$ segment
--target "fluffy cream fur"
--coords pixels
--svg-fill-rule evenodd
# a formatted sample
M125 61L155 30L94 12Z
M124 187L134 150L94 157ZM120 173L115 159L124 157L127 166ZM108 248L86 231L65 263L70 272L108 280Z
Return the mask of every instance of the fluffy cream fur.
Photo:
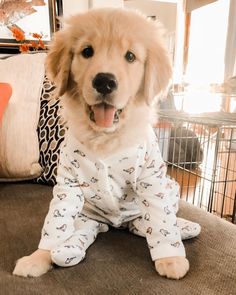
M92 10L88 13L75 16L68 20L64 29L56 34L47 59L47 68L49 76L56 83L60 95L64 95L62 99L66 117L69 127L76 137L88 147L94 151L107 154L122 148L128 144L132 145L138 140L142 140L145 135L147 126L155 120L154 111L154 97L161 94L167 87L171 74L171 69L168 56L162 41L162 31L160 25L135 12L117 9L102 9L98 10ZM109 96L110 103L118 109L124 109L120 115L119 122L108 128L101 128L89 119L87 105L95 105L98 101L98 95L92 86L92 79L99 73L112 73L117 79L118 87L116 91ZM81 53L86 46L91 46L94 51L94 55L86 60ZM136 60L132 63L127 62L125 55L128 50L136 55Z
M163 45L161 29L159 25L136 12L118 9L101 9L71 17L66 24L64 29L55 34L46 63L49 76L56 83L58 94L62 96L63 105L68 125L75 137L91 150L102 155L106 155L133 144L143 139L149 125L155 121L154 98L162 93L167 87L171 74L171 69L167 53ZM14 270L13 274L21 276L40 276L49 270L51 262L50 252L38 249L34 253L19 260ZM176 279L183 277L189 269L188 260L184 257L170 257L156 260L155 265L157 272L161 275ZM90 119L91 109L95 105L104 100L118 110L122 109L118 121L107 127L102 127ZM117 81L117 89L105 97L101 97L92 86L92 81L98 73L112 73ZM94 54L89 58L84 58L82 51L89 46L93 48ZM129 62L124 58L128 51L132 52L136 58L133 62Z

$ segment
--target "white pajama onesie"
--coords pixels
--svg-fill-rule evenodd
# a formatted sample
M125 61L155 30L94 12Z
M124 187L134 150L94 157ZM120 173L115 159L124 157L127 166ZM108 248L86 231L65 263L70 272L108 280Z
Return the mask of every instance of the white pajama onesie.
M53 197L42 231L42 235L39 247L41 249L51 250L52 261L61 266L69 266L77 264L84 258L86 250L95 239L98 233L109 230L107 224L116 227L128 227L131 232L146 237L150 252L153 260L165 257L178 256L185 256L185 250L181 238L188 238L198 235L200 231L200 225L187 221L179 220L181 225L177 224L176 214L178 206L179 189L177 183L166 176L166 166L162 159L155 134L150 126L150 131L145 142L118 152L105 158L99 158L94 155L75 139L72 134L68 133L65 144L61 150L60 161L58 169L57 183L53 191Z

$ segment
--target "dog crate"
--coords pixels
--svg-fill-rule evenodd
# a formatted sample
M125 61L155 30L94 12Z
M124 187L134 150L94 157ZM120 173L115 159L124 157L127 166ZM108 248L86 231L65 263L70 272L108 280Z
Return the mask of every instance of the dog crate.
M159 122L155 130L159 139L161 152L168 166L168 172L171 177L175 178L180 185L181 198L195 205L230 221L236 224L236 125L236 115L228 113L210 113L192 116L185 113L173 111L163 111L159 113Z

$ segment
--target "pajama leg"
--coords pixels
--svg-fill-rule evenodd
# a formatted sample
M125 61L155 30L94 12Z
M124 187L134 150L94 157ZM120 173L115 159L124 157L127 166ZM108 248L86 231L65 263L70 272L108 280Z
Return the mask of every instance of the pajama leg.
M201 230L201 226L197 223L192 222L182 218L177 217L177 226L179 227L181 235L181 239L184 240L193 238L199 235Z
M143 222L143 218L141 216L133 220L128 223L128 228L130 232L134 234L142 237L146 237L146 232L145 227Z
M89 246L94 242L98 234L99 233L108 231L108 227L107 225L88 218L82 215L80 215L75 223L75 231L73 235L63 243L59 245L55 248L51 250L51 257L53 262L58 265L63 267L67 267L72 266L77 264L85 258L86 251Z
M193 222L177 217L177 225L179 228L181 236L181 239L184 240L196 237L197 236L200 234L201 228L199 224ZM143 222L143 218L141 217L139 217L129 222L128 227L130 232L134 234L139 236L144 237L146 236L146 229Z
M197 236L200 234L201 228L199 224L193 222L177 217L177 225L179 228L181 236L181 239L184 240L196 237ZM169 195L169 199L171 208L169 208L169 209L174 211L175 214L177 214L179 207L179 185L174 181L173 183L173 180L170 180L174 185L170 194ZM167 210L166 212L168 212L168 206L163 210Z

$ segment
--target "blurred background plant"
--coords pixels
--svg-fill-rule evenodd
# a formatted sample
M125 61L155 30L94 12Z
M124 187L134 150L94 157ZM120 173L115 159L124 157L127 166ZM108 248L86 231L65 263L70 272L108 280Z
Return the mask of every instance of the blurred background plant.
M21 53L27 53L31 51L36 51L45 50L47 49L42 39L45 37L43 34L36 33L32 33L30 34L34 40L26 40L24 31L15 25L9 27L10 31L11 31L13 36L15 39L19 44L19 49Z

